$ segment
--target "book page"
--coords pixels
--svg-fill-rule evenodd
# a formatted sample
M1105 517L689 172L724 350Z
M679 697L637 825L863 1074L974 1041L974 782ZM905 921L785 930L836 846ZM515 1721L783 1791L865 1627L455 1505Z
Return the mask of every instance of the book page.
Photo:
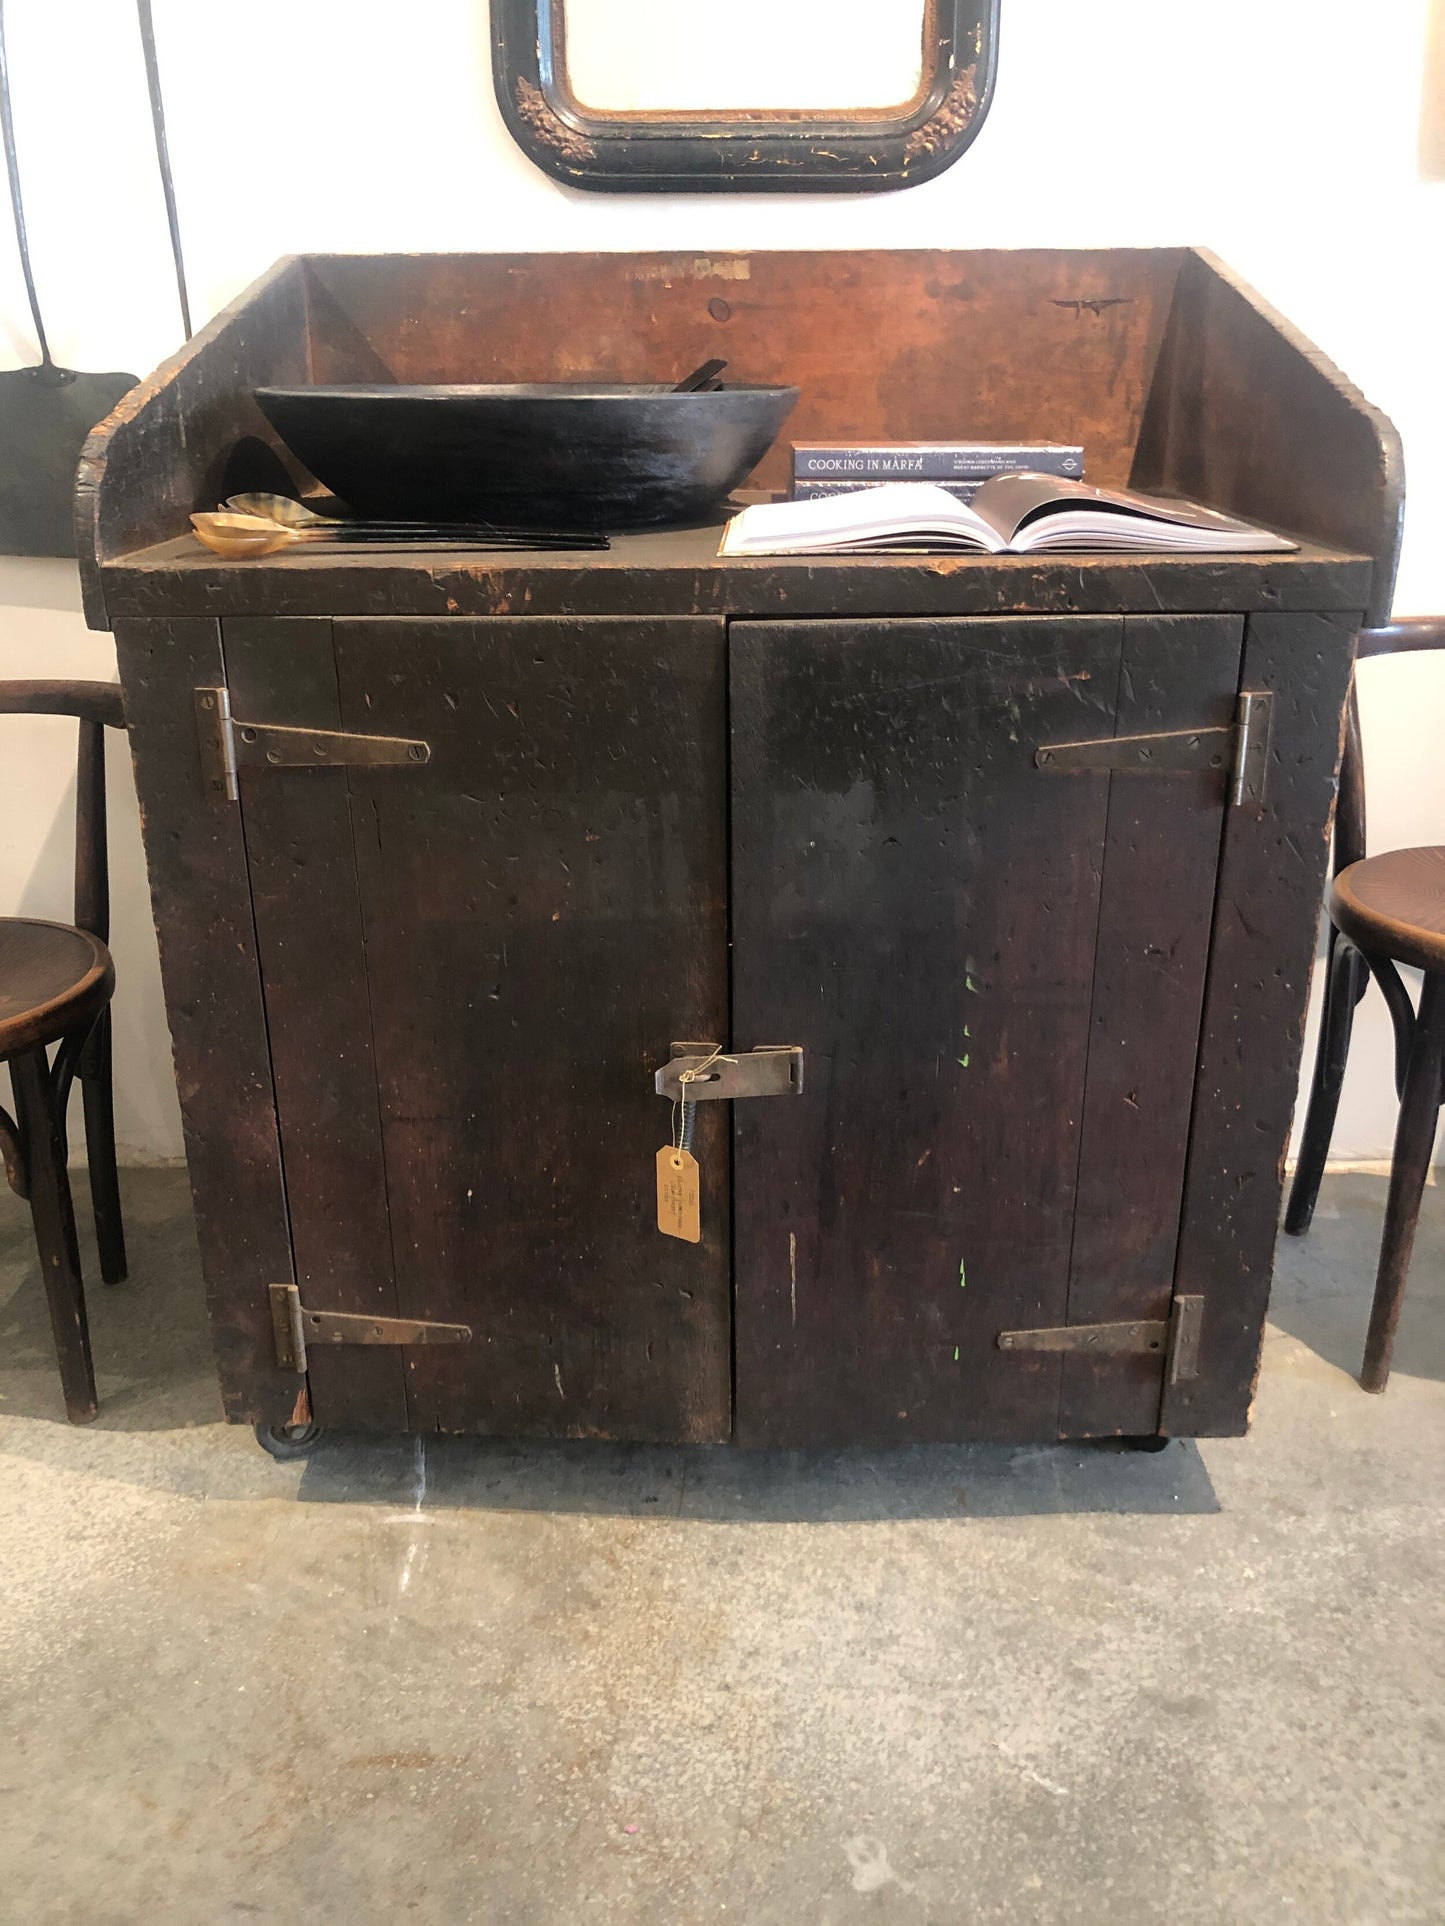
M1225 554L1293 551L1299 545L1270 531L1222 518L1223 526L1198 526L1121 512L1115 508L1085 508L1040 513L1018 532L1011 547L1018 553L1069 550L1128 553Z
M829 552L861 546L880 548L908 545L998 551L1005 545L999 534L968 506L937 485L925 483L892 483L833 496L747 507L728 523L719 552L724 556Z
M1291 548L1295 545L1219 511L1180 498L1156 496L1129 489L1110 489L1045 475L1022 473L991 478L977 494L972 507L1017 550L1039 547L1040 542L1025 540L1025 531L1046 520L1052 527L1061 509L1071 511L1067 521L1076 534L1084 530L1096 534L1105 546L1112 527L1120 546L1170 546L1163 532L1171 528L1196 531L1224 547ZM1143 540L1125 533L1131 523L1135 530L1153 528L1153 539ZM1202 544L1181 539L1175 546L1194 548Z

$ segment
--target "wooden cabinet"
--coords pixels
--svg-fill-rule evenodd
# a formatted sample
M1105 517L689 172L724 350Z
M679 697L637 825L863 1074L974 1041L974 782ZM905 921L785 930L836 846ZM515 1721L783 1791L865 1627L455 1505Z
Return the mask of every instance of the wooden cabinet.
M607 557L398 557L219 563L174 534L175 498L206 436L245 408L234 387L290 365L284 281L218 327L94 456L92 600L118 637L220 1374L229 1416L280 1424L786 1445L1242 1430L1247 1420L1270 1269L1355 629L1390 566L1386 429L1318 362L1193 256L1119 257L1135 318L1087 308L1109 256L979 257L968 285L994 325L1058 339L1060 428L1129 441L1135 482L1191 479L1222 506L1264 514L1253 476L1268 471L1278 520L1301 529L1298 555L721 563L714 529L618 538ZM802 1052L802 1092L696 1110L702 1238L664 1237L655 1225L655 1159L672 1113L653 1089L674 1040ZM737 305L818 357L809 291L839 290L892 257L753 257ZM1251 467L1228 463L1220 395L1253 383L1265 429L1274 395L1304 384L1295 467L1274 444ZM942 318L876 373L879 416L820 423L838 432L912 435L908 367L932 410L937 382L919 372ZM307 1317L367 1319L392 1341L308 1342L303 1373L274 1322L275 1290ZM620 276L656 304L654 352L679 324L646 256L580 265L582 280ZM380 279L351 287L355 324L398 365ZM312 286L310 364L335 375L346 333ZM536 309L539 340L564 366L576 360L577 317ZM1319 457L1329 449L1346 499L1318 500ZM405 1328L466 1327L459 1342L395 1341Z
M802 1444L1153 1432L1161 1420L1209 960L1226 826L1267 839L1269 811L1229 802L1246 623L1238 614L722 621L714 618L224 619L219 632L234 729L281 727L425 743L427 761L328 768L243 764L234 805L192 794L191 818L234 817L236 878L248 903L283 1200L284 1270L308 1311L465 1323L469 1344L310 1347L310 1409L323 1425ZM673 1121L652 1083L675 1037L803 1049L801 1096L697 1106L703 1238L695 1247L657 1232L653 1160ZM1000 1334L1107 1326L1095 1352L1001 1348ZM1039 751L1093 742L1099 767L1053 768ZM1317 747L1310 808L1328 808L1329 740ZM258 1290L251 1369L275 1369ZM1167 766L1193 731L1214 749L1191 770ZM1167 738L1111 773L1117 738ZM183 711L199 685L189 669L168 696Z

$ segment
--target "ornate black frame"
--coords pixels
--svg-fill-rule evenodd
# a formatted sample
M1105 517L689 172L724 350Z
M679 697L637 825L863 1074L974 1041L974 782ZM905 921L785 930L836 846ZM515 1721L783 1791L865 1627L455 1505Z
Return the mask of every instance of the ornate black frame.
M653 192L776 191L886 192L930 179L948 167L975 138L992 103L1000 0L927 0L926 44L934 46L934 60L916 97L899 111L823 115L762 110L700 116L689 112L601 113L583 107L569 91L563 54L561 0L492 0L494 84L501 112L516 142L542 170L568 186L596 191Z

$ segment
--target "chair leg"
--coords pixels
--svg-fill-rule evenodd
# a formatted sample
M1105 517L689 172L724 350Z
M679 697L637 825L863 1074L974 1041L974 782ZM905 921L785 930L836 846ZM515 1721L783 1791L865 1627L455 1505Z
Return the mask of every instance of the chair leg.
M1361 1381L1366 1391L1383 1392L1388 1382L1394 1338L1404 1294L1421 1201L1438 1122L1445 1057L1445 974L1425 975L1396 1131L1382 1245Z
M111 1048L111 1019L108 1007L96 1021L83 1053L79 1070L82 1092L87 1159L102 1278L106 1284L119 1283L127 1276L127 1260L115 1152Z
M1336 932L1332 932L1325 993L1312 1083L1297 1165L1284 1218L1284 1230L1291 1235L1302 1236L1310 1227L1334 1129L1352 1034L1354 1011L1369 982L1368 964L1357 948Z
M97 1416L97 1402L72 1203L62 1146L63 1134L47 1052L39 1047L13 1059L10 1067L19 1125L24 1141L31 1211L44 1280L66 1408L72 1423L85 1423Z

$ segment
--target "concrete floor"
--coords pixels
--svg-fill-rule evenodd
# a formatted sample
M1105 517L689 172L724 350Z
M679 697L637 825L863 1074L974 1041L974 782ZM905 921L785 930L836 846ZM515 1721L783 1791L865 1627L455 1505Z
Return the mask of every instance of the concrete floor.
M1380 1179L1333 1178L1307 1243L1285 1241L1254 1436L1140 1456L1093 1449L949 1449L774 1458L696 1451L401 1441L330 1445L303 1466L272 1463L247 1432L218 1425L184 1177L136 1171L125 1181L134 1281L92 1297L103 1414L88 1431L64 1424L26 1218L12 1202L0 1219L0 1918L7 1922L442 1922L983 1922L1396 1922L1445 1920L1445 1291L1445 1191L1431 1191L1389 1395L1369 1398L1354 1385L1383 1196Z

